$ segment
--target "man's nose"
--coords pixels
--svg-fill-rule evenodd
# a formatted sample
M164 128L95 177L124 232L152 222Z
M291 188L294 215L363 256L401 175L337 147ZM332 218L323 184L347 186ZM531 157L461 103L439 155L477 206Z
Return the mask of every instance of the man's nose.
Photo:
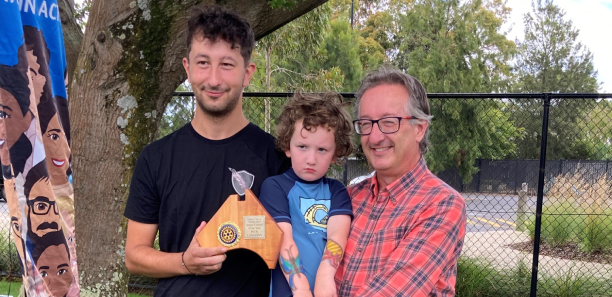
M213 87L218 86L221 84L221 70L216 67L211 67L210 76L209 74L208 84Z
M378 143L383 140L384 140L386 136L385 135L380 129L379 123L378 122L373 124L371 132L369 135L369 142L374 144Z

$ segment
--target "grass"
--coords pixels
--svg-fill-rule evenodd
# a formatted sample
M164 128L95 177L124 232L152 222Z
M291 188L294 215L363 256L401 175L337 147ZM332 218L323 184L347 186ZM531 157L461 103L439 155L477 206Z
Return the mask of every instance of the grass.
M16 280L10 281L11 282L4 280L0 281L0 295L7 295L18 296L19 294L20 289L21 285L21 280L15 281Z
M515 269L496 269L489 263L479 259L460 258L458 262L457 271L456 297L482 297L486 296L505 297L520 297L529 296L531 280L531 269L521 261ZM546 275L540 275L538 279L538 296L551 297L607 296L611 296L612 289L612 285L608 279L596 279L587 277L583 275L576 275L570 272L560 277L553 277Z

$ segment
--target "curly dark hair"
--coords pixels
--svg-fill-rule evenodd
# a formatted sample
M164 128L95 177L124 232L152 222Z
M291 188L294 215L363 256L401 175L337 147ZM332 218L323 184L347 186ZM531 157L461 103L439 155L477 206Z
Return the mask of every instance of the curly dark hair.
M203 38L208 39L213 43L217 42L220 39L230 44L232 49L239 48L246 66L249 62L255 45L255 40L253 31L248 21L236 13L236 12L217 5L211 5L207 6L194 8L191 13L191 17L188 22L188 30L186 38L187 48L187 59L189 55L193 38L202 36Z
M350 155L353 151L353 145L351 141L352 126L348 112L344 109L342 97L340 94L333 92L314 94L303 94L298 91L291 99L288 104L284 107L275 130L277 148L284 152L290 150L290 141L293 135L296 121L303 120L303 128L309 131L316 130L317 127L323 127L334 130L335 142L336 143L335 154L336 158L342 158Z

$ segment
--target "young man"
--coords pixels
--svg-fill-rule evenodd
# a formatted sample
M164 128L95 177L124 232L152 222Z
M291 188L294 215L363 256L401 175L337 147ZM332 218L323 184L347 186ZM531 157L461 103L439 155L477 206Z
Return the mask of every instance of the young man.
M125 259L127 268L133 273L160 278L154 296L267 296L269 292L270 273L264 261L254 253L241 249L226 252L227 248L214 248L200 247L195 238L228 197L236 192L232 185L230 167L254 175L253 194L258 195L264 178L284 172L288 166L287 159L275 149L273 137L247 121L242 110L242 91L248 84L256 68L250 59L254 44L254 33L245 19L216 5L195 11L189 22L187 39L188 55L182 61L197 100L196 114L191 122L168 136L147 146L141 153L133 174L125 215L129 220L128 224ZM152 247L159 229L159 252Z
M454 296L456 276L456 263L462 248L466 221L465 202L461 195L434 175L428 170L423 157L428 148L427 134L431 117L426 92L418 80L397 70L383 68L366 76L357 92L357 120L353 121L356 133L361 135L362 147L368 161L375 170L375 175L349 188L354 212L354 217L344 256L336 275L340 296Z
M349 231L352 213L350 199L344 185L339 181L325 177L329 166L339 158L347 157L352 151L350 136L351 126L348 115L342 106L341 96L335 93L305 95L297 93L284 108L276 127L278 148L291 158L292 168L283 174L266 179L262 187L260 200L283 231L284 236L281 248L279 266L272 272L272 297L311 296L324 297L337 295L334 276L343 254Z

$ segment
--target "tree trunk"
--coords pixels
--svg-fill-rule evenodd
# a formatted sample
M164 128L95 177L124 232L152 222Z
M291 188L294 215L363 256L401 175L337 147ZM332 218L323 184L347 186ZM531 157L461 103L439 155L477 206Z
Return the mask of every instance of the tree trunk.
M94 0L74 73L74 83L70 91L70 105L77 240L77 250L82 296L125 296L127 288L127 272L124 265L124 253L126 221L123 215L133 168L141 150L154 139L159 122L175 88L186 78L181 62L186 50L185 38L189 9L198 3L194 1L116 0L103 1ZM237 11L250 22L258 39L326 1L320 0L299 1L291 11L270 9L267 0L247 1L230 1L223 1L226 6Z
M73 0L59 0L58 3L62 27L66 57L68 64L67 66L68 82L67 88L70 89L77 60L83 37L81 29L77 23L73 13L75 13Z

